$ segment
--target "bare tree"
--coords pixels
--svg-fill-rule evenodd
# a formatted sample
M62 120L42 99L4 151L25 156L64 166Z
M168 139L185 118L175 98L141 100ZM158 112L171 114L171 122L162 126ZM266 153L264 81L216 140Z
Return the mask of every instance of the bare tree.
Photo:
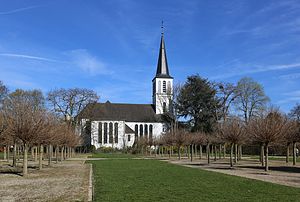
M50 91L47 95L47 99L54 112L55 112L62 116L66 122L70 122L74 121L74 118L87 104L97 102L99 98L99 96L92 90L86 89L75 88L71 89L59 89Z
M173 140L174 143L177 148L178 152L178 159L181 160L181 147L185 145L184 144L186 141L187 136L187 132L183 130L178 130L175 134Z
M237 87L230 83L220 82L214 85L217 93L216 95L218 100L219 100L219 104L220 106L217 111L219 113L218 120L221 119L225 122L226 121L229 114L229 111L232 104L235 99L238 95L238 94L236 91Z
M238 111L242 112L242 115L245 122L247 124L252 117L257 116L259 115L261 111L265 109L266 105L266 104L269 100L269 98L265 95L264 91L263 86L256 82L251 78L247 77L243 77L238 83L235 92L235 96L234 103Z
M237 156L237 149L236 145L238 145L244 142L246 138L245 134L245 130L243 122L237 118L233 118L235 119L231 119L221 125L220 126L219 130L220 130L219 136L220 134L220 138L231 145L230 160L230 166L233 167L233 153L234 147L236 148L235 151L235 162L236 164Z
M255 118L249 122L249 124L247 128L248 133L250 134L253 141L262 143L262 144L265 148L265 171L268 171L269 167L268 166L268 149L270 145L270 144L282 141L283 132L286 126L286 122L287 122L286 118L279 112L276 110L272 110L265 116L263 116Z
M287 147L286 161L288 164L289 152L289 147L292 143L293 153L293 165L296 165L296 146L297 142L300 142L300 122L299 122L295 120L291 120L286 124L285 135L285 139Z

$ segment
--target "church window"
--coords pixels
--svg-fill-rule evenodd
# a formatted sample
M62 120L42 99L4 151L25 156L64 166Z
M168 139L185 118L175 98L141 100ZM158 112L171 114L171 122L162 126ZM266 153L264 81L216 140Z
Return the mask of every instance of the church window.
M166 93L166 81L163 81L163 93Z
M146 123L144 126L144 132L146 139L148 136L148 125Z
M140 124L140 137L143 137L143 126L144 125Z
M108 127L107 129L107 123L104 123L104 143L107 143L107 138L108 130L107 132Z
M103 123L99 122L98 127L98 143L102 143L102 124Z
M131 140L131 135L128 135L128 142L132 141Z
M113 124L111 121L109 124L109 143L113 143Z
M171 83L172 82L168 81L167 90L168 88L168 93L171 93L172 92Z
M153 138L153 126L151 123L149 126L149 138L151 142Z
M166 111L166 102L163 102L163 113L167 112Z
M138 139L138 124L136 124L135 127L135 141L139 140Z
M118 143L118 123L115 123L114 126L114 131L115 139L115 143Z
M158 93L161 93L161 81L158 81Z

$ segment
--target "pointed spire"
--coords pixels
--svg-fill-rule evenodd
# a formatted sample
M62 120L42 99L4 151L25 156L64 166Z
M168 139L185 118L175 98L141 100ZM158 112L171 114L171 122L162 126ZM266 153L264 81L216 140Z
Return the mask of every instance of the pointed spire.
M161 35L161 39L159 55L157 67L156 78L158 77L161 78L172 78L169 74L168 64L167 61L165 45L164 40L164 31L163 20L162 23L161 30L162 28Z

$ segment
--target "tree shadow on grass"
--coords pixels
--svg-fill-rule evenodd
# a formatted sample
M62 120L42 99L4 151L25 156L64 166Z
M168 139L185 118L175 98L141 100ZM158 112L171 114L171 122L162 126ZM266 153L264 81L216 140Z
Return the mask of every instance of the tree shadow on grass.
M274 171L278 171L292 173L300 173L300 169L299 167L283 166L271 166L270 165L269 170ZM262 170L265 168L261 166L240 166L239 167L244 168L255 169Z

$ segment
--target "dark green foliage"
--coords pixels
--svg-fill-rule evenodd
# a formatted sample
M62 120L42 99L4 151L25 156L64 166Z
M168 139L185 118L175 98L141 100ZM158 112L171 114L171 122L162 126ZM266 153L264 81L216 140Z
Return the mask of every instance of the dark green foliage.
M216 112L219 107L218 102L215 97L216 91L208 80L202 78L198 75L193 75L188 77L186 83L182 87L177 98L177 107L179 115L185 118L188 118L191 126L191 130L194 131L212 132L214 125L216 122Z
M299 201L300 193L300 189L254 180L233 176L175 165L155 160L112 159L99 161L92 161L94 171L95 187L95 201L187 201Z

